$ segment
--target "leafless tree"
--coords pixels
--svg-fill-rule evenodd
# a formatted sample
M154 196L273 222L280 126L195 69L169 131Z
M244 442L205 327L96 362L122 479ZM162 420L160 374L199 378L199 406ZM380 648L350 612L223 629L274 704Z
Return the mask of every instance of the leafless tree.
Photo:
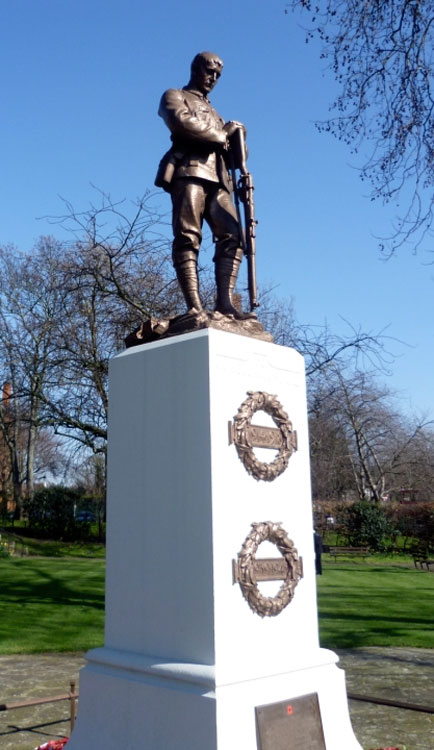
M98 525L98 537L101 542L104 538L103 523L105 519L106 502L106 456L100 453L88 456L75 468L74 478L77 488L86 501L91 503L97 519Z
M0 313L3 323L0 340L4 379L12 383L13 403L20 407L20 420L26 419L28 440L26 451L27 469L16 477L17 488L24 480L32 491L37 435L48 429L69 446L74 445L103 461L106 448L108 401L108 361L124 348L124 337L144 320L150 318L170 317L184 311L184 302L177 285L172 267L170 245L159 215L153 211L146 198L125 208L101 193L101 203L78 214L68 205L68 214L60 220L71 229L71 240L62 243L42 237L31 256L23 256L14 248L4 249L0 254L2 277L0 292ZM387 340L382 334L367 333L349 326L347 335L334 335L327 325L316 327L300 324L290 303L276 298L272 290L261 290L260 316L266 328L274 334L276 343L294 347L305 356L310 390L317 392L316 382L333 366L338 370L343 368L350 354L360 363L366 362L384 368L388 363ZM214 284L207 268L202 271L202 294L210 308L213 302Z
M361 177L372 184L372 198L380 198L387 202L398 198L405 188L405 202L409 191L410 199L387 244L390 252L409 239L418 245L430 231L433 219L434 153L434 101L433 86L434 64L433 50L434 34L434 7L430 0L291 0L286 6L301 12L308 24L305 38L319 37L322 47L321 57L326 61L339 86L339 94L331 104L331 116L327 121L318 123L319 130L329 132L351 146L355 154L363 146L370 146L370 155L361 167Z
M12 247L0 249L0 365L2 382L8 384L4 390L0 420L0 429L3 441L9 452L15 504L19 509L23 485L29 497L33 494L36 465L42 470L41 458L43 454L39 452L39 460L36 464L38 434L45 421L42 405L42 390L53 353L53 328L60 296L56 281L58 243L41 238L32 256L21 255ZM50 457L51 469L55 465Z
M434 503L434 432L433 427L430 423L420 425L412 440L405 446L401 458L401 466L397 466L393 475L390 480L390 490L389 495L391 500L403 500Z
M422 467L418 461L417 446L426 440L430 432L432 422L426 419L413 419L400 412L388 387L379 384L373 374L356 370L346 370L333 366L324 375L312 401L311 431L313 452L312 461L313 473L317 480L322 476L321 465L327 455L323 453L325 443L328 450L338 449L331 466L336 470L339 481L335 478L334 483L335 492L339 493L339 485L348 491L352 487L354 496L361 500L379 501L410 480L417 466ZM324 481L325 491L320 487L317 494L324 492L328 500L327 492L328 484ZM326 475L329 485L332 478Z
M350 457L350 447L345 433L342 429L332 404L318 394L310 399L309 425L312 493L314 503L320 502L322 508L329 502L350 498L354 491L354 484L352 468Z
M67 213L58 220L71 233L72 241L63 244L58 269L57 286L62 289L61 310L55 326L56 351L42 395L43 400L57 434L75 441L95 454L105 452L108 404L107 385L109 359L124 348L124 337L146 318L173 315L180 311L181 298L172 270L169 242L161 232L160 216L152 210L145 198L126 207L121 203L113 203L109 197L101 192L99 204L79 213L66 203Z

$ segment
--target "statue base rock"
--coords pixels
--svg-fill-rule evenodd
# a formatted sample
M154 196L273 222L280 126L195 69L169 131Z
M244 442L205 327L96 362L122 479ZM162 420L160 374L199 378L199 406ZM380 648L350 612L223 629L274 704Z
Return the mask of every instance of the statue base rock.
M272 335L266 331L253 314L250 319L240 320L231 315L224 315L220 313L203 310L197 314L184 314L171 319L159 319L151 318L126 337L125 342L127 348L190 332L211 328L267 341L272 342Z

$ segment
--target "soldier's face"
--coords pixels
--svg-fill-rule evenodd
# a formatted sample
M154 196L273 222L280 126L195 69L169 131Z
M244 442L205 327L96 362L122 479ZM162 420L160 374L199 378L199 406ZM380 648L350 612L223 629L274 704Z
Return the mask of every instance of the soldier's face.
M211 61L203 61L196 69L194 75L194 83L197 88L202 94L207 95L215 86L221 74L221 68Z

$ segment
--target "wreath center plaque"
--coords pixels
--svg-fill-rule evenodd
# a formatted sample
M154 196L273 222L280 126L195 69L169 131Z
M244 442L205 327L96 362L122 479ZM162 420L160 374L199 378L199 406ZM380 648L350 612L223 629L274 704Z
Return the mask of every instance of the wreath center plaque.
M239 583L243 595L253 612L262 617L278 616L293 598L295 588L303 576L302 560L292 542L280 523L267 521L259 523L255 522L251 524L252 530L246 539L238 556L237 561L233 560L233 583ZM260 544L265 541L269 541L276 545L281 554L281 558L256 559L256 553ZM276 597L264 596L259 592L258 581L282 580L283 582Z
M277 703L255 707L258 750L326 750L323 730L317 693L313 693Z
M247 472L257 480L272 481L286 470L291 454L297 450L297 435L288 416L276 396L262 391L247 391L248 397L240 406L233 422L228 422L229 434L229 444L234 443L239 457L244 465ZM253 451L254 447L270 449L277 451L277 455L271 463L258 460ZM252 417L258 411L263 411L269 415L276 426L270 427L252 424Z

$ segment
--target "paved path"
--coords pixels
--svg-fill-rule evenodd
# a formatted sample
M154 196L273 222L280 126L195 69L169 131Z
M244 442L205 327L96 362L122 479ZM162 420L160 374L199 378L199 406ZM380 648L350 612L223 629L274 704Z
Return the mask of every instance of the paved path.
M70 680L78 680L78 673L85 662L82 654L39 654L37 655L26 655L0 656L0 703L12 703L27 699L47 697L68 693ZM56 739L69 736L69 700L40 706L18 709L0 713L0 750L31 750L49 739Z
M366 648L340 651L341 665L346 671L348 691L421 704L434 706L434 650L424 649L399 649ZM11 702L34 697L50 696L68 692L70 679L78 679L78 672L85 662L82 654L50 654L29 656L0 656L0 703ZM434 715L358 702L350 700L350 711L354 729L360 743L364 749L394 746L408 750L434 750ZM49 739L69 736L69 703L64 702L0 713L0 750L30 750Z
M340 665L345 669L348 692L434 707L434 649L378 648L363 648L354 650L340 651ZM349 702L352 723L356 735L363 748L377 748L387 746L403 748L407 750L434 750L434 714L428 714L356 701Z

